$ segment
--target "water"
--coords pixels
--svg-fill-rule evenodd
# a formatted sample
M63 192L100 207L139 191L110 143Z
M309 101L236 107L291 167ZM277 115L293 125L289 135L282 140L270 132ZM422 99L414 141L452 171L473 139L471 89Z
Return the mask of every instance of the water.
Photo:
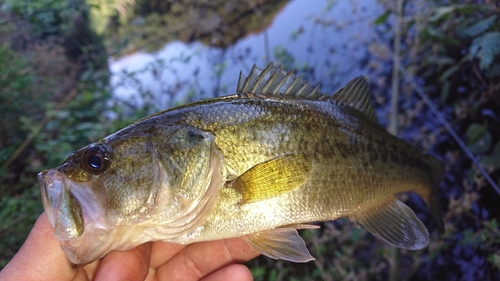
M357 5L354 1L319 1L297 0L289 3L280 11L264 31L249 35L223 50L209 47L199 42L185 43L178 41L169 42L159 51L152 53L140 52L111 61L110 66L116 98L128 100L137 107L144 103L153 104L156 111L181 103L234 93L239 72L248 73L253 65L264 67L271 61L279 62L289 69L298 67L298 73L311 80L313 85L320 84L323 91L335 91L353 77L364 75L368 77L377 109L377 114L383 126L387 124L389 114L388 107L389 79L391 71L390 31L381 35L380 27L374 26L373 21L385 11L377 4L365 1ZM434 247L414 260L408 260L408 252L400 259L401 271L412 269L410 261L421 262L413 276L404 277L413 280L482 280L493 279L500 275L488 260L500 248L489 232L477 219L465 214L448 214L447 223L454 228L444 237L433 236ZM441 201L443 213L450 210L452 200L460 200L477 191L473 187L472 180L465 179L470 171L469 162L448 134L444 131L439 132L441 125L427 108L423 108L417 111L407 128L401 128L400 137L422 146L422 132L431 132L436 139L433 147L426 147L447 165L447 174L441 185ZM483 188L480 193L482 199L473 202L470 211L484 221L491 218L491 210L496 210L497 195L487 188ZM411 196L409 202L410 206L431 230L434 224L424 203L415 196ZM414 96L404 94L400 97L401 111L407 113L418 107L420 100ZM456 118L452 104L439 108L449 121ZM374 259L365 257L367 264Z
M283 61L287 58L293 58L293 63L289 67L299 66L314 84L322 84L322 89L332 92L350 79L365 72L361 64L367 53L366 47L375 35L374 19L382 13L382 8L372 2L355 3L350 1L341 1L332 4L331 1L319 1L297 0L289 3L277 14L269 27L257 34L251 34L226 49L211 48L199 42L186 44L180 41L169 42L159 51L152 53L139 52L110 61L111 79L115 96L121 99L126 99L139 106L145 102L155 104L157 111L182 102L234 93L239 72L248 73L253 65L264 67L271 61Z

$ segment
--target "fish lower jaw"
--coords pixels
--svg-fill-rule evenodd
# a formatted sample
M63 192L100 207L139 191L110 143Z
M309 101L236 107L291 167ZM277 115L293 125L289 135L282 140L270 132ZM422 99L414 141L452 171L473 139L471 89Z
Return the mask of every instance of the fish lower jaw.
M115 233L117 231L112 231L110 227L106 226L104 221L99 221L86 224L83 233L78 237L70 239L59 239L60 245L67 255L70 261L75 264L87 263L90 260L94 260L99 258L109 251L110 248L115 245L114 241L109 233Z
M135 247L145 242L141 239L133 241L130 241L130 237L134 237L134 234L138 234L139 232L132 229L125 230L123 227L114 229L98 228L92 225L87 225L83 234L77 238L69 239L59 239L60 245L67 257L68 261L75 265L81 266L92 262L103 257L110 252L114 250L127 250Z
M55 212L59 204L60 198L60 194L63 188L62 183L62 178L61 173L55 170L47 170L40 172L37 176L40 188L42 200L43 205L48 218L50 223L54 228L56 221L56 217Z

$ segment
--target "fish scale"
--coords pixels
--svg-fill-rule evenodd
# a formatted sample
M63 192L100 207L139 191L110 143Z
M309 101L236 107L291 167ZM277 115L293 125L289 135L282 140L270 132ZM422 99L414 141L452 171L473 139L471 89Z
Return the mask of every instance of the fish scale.
M412 250L424 248L429 242L429 233L410 208L396 198L397 193L413 192L422 197L429 206L439 228L443 226L437 202L437 194L442 173L441 164L433 157L422 153L403 141L391 135L379 125L370 99L366 79L357 77L333 95L323 93L294 75L270 64L266 69L253 67L249 75L240 77L235 95L202 101L164 111L142 119L99 141L75 152L59 167L40 173L38 177L45 209L63 249L71 263L82 265L100 258L114 250L127 250L145 242L160 240L183 244L242 236L256 250L269 257L297 262L306 262L313 259L296 229L317 228L308 223L347 217L391 245Z

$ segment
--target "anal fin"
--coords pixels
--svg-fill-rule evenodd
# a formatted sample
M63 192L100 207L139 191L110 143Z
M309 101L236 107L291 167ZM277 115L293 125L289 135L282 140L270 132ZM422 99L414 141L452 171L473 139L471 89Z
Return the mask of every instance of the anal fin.
M426 228L409 207L395 198L385 204L378 206L354 215L348 216L351 221L360 223L370 232L383 240L389 244L396 247L414 250L422 249L428 245L429 241L429 234Z
M274 259L280 259L302 263L314 260L307 248L303 239L299 235L296 229L292 228L288 228L278 228L270 230L258 232L244 237L247 242L255 249L262 254Z

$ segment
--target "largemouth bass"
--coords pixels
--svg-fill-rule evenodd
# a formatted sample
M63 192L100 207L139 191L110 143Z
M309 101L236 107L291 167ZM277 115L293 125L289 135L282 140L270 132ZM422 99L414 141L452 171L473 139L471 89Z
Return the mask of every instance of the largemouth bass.
M397 193L413 192L421 196L430 207L439 228L444 227L437 202L439 184L443 171L440 162L390 134L380 126L371 103L367 84L364 78L358 77L332 95L322 93L318 87L313 88L290 72L275 68L271 64L265 69L253 68L247 77L240 75L236 94L198 102L164 111L142 119L119 131L75 152L59 167L41 172L38 176L44 207L58 239L70 262L77 265L88 264L114 250L127 250L145 242L160 240L183 244L243 236L258 252L273 258L305 263L313 259L296 229L314 227L307 223L347 217L391 245L412 250L424 248L429 242L429 232L410 208L396 198Z

